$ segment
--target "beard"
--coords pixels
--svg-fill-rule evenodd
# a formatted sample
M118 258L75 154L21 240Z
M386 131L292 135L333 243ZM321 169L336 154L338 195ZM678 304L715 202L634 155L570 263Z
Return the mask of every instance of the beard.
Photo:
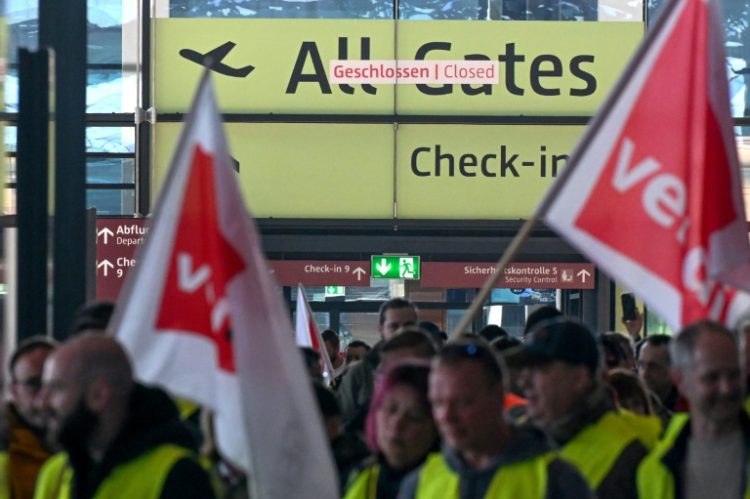
M67 450L86 445L90 436L95 430L99 423L99 416L89 409L81 397L76 408L68 416L61 420L59 429L55 438L57 445Z
M730 421L736 420L739 414L742 410L742 394L739 392L733 394L713 396L706 402L704 410L709 419L717 423L724 423Z

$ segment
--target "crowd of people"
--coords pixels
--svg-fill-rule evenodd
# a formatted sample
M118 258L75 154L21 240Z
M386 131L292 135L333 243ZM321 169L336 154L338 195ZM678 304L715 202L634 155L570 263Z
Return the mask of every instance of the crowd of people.
M676 334L640 337L640 317L625 325L627 332L598 333L549 306L530 313L521 339L494 325L450 340L432 323L419 322L419 310L405 298L394 298L381 305L378 327L381 341L371 346L355 339L343 350L335 330L323 331L323 351L302 350L314 391L345 499L601 498L749 498L750 404L746 400L745 330L734 332L710 320L692 324ZM103 334L112 307L99 304L80 313L71 338L60 345L47 337L32 337L20 343L9 358L7 400L0 430L0 499L107 498L248 498L245 476L223 458L213 444L210 414L157 388L136 383L127 354L114 338ZM324 374L323 364L334 370Z
M356 435L363 430L371 454L355 463L337 460L346 499L415 498L588 498L667 498L746 497L749 492L747 471L750 436L745 398L744 336L709 320L694 324L675 334L640 337L641 315L625 324L626 332L597 332L547 306L530 314L522 338L514 338L495 324L446 343L426 328L417 328L418 310L406 300L395 299L383 304L380 317L381 342L373 347L366 360L352 366L334 389L345 432Z

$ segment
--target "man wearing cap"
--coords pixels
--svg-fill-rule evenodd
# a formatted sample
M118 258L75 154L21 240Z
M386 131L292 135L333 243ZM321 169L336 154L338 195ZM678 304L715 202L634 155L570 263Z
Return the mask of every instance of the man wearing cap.
M520 383L527 401L527 413L531 421L545 429L561 449L561 455L576 466L600 498L636 498L635 478L637 467L648 452L637 431L625 416L616 411L604 384L600 367L599 344L587 327L569 319L560 318L540 323L514 358L524 366Z
M399 492L399 499L523 499L527 498L562 499L586 499L594 496L584 479L571 464L561 459L547 437L538 428L513 426L505 419L502 408L505 392L505 380L504 365L487 345L471 340L463 340L447 344L434 358L429 379L429 396L434 418L443 441L442 451L430 454L422 466L404 479Z

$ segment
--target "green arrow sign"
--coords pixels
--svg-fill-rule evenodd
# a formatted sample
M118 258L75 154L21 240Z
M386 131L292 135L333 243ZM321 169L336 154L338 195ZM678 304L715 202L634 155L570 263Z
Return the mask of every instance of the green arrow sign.
M331 297L336 297L345 296L345 286L325 286L324 291L324 295L326 298Z
M420 280L420 257L416 256L371 255L371 278L390 279Z

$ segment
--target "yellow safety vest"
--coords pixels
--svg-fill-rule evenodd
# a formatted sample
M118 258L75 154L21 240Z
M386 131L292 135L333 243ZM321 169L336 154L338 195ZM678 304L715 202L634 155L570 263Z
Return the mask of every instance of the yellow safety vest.
M689 421L689 413L677 413L671 418L670 423L663 437L654 449L640 464L637 473L637 482L638 498L643 499L675 499L676 490L675 477L671 470L663 463L663 458L674 446L677 439ZM750 499L750 484L747 484L743 499Z
M649 415L643 415L624 410L620 410L619 415L627 421L631 427L636 433L643 444L650 450L654 448L660 437L663 431L662 423L660 417Z
M0 454L0 499L10 499L10 479L8 471L9 471L9 457L7 451L2 451Z
M148 451L132 460L115 467L99 486L94 499L116 499L120 498L159 499L168 474L179 459L193 456L190 451L177 445L165 444ZM73 469L69 466L66 453L57 453L44 464L38 479L34 499L70 499L73 474Z
M380 466L376 463L365 468L354 476L348 485L344 499L377 499L377 484L380 471Z
M546 495L549 463L557 457L555 453L549 452L521 462L500 466L489 487L485 497L493 499L543 499ZM433 453L427 458L419 475L416 492L416 499L459 499L460 477L447 464L441 453Z
M625 448L636 440L641 440L638 434L630 425L627 418L623 418L619 413L610 411L606 413L597 421L584 429L562 448L560 452L561 457L572 463L584 477L591 489L597 490L610 471Z

